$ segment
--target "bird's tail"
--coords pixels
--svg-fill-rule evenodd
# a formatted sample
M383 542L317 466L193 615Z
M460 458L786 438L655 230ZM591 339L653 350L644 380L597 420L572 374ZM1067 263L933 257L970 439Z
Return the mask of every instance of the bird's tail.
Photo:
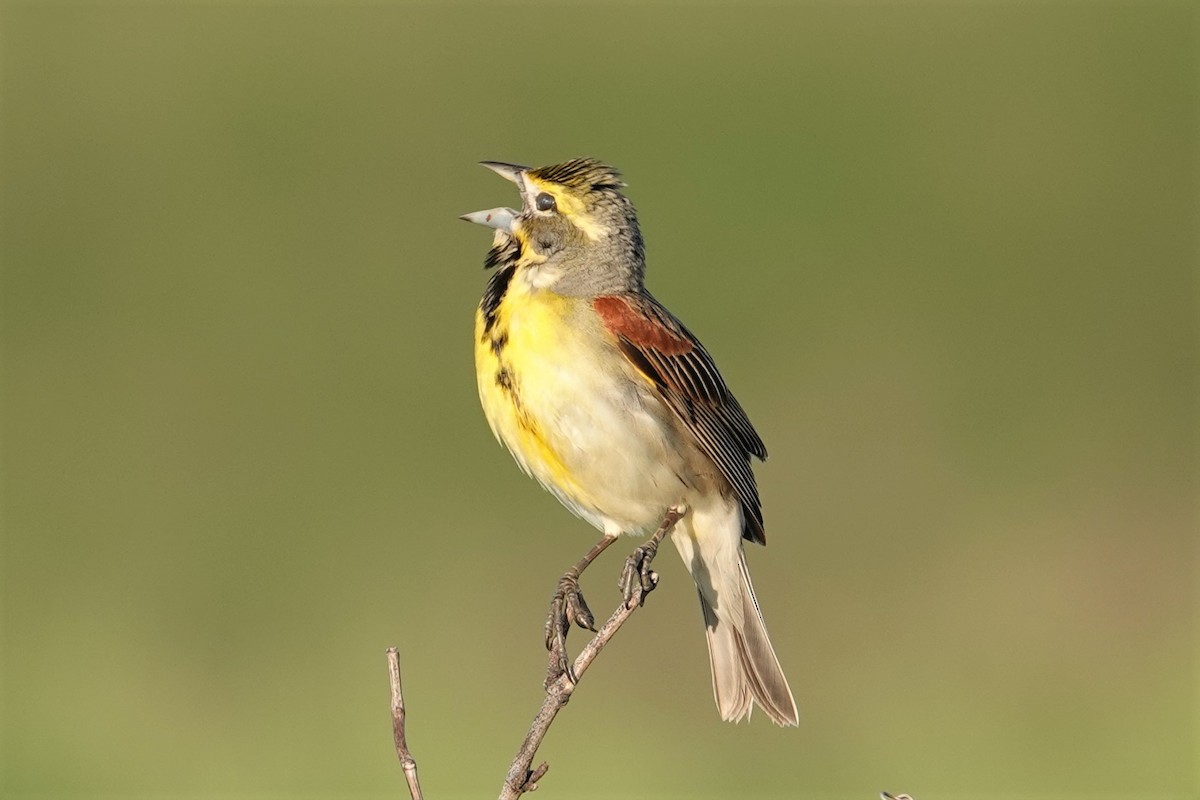
M678 524L672 537L697 585L705 624L712 671L714 695L721 719L735 721L748 718L755 703L779 726L798 725L798 714L791 691L770 641L753 589L743 553L741 537L742 525L740 508L734 503L732 509L722 503L720 508L694 509Z

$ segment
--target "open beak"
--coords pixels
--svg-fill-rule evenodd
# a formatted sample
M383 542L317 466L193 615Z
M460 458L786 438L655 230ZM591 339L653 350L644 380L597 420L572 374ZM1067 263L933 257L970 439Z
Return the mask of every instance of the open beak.
M463 214L459 219L504 231L512 234L512 224L517 212L510 208L503 207Z
M527 172L530 168L523 166L501 162L489 161L482 161L480 164L521 187L523 182L522 177L523 173Z
M513 222L518 212L510 208L504 207L475 212L463 215L459 218L467 221L504 231L511 234ZM482 161L481 165L495 172L518 186L524 195L524 184L523 175L530 168L519 165L492 161Z

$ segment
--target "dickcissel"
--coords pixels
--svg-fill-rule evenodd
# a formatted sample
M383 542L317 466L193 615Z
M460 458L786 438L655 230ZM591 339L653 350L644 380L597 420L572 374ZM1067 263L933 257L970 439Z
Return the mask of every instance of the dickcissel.
M706 629L716 703L723 720L748 718L756 703L778 725L797 725L795 702L765 628L744 558L743 541L766 543L761 506L750 459L767 457L764 445L705 348L689 330L644 288L644 242L633 206L621 191L625 185L616 169L590 158L537 168L494 162L482 164L518 185L522 209L498 208L466 215L464 219L496 229L485 267L494 269L476 316L475 349L479 394L489 426L523 469L572 511L604 533L580 568L620 534L649 534L669 514L680 515L670 535L697 586ZM571 603L576 621L590 628L591 617L580 597Z

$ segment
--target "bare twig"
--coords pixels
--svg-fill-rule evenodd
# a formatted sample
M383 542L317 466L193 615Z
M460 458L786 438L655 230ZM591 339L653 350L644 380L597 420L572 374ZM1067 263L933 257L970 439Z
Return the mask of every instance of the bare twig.
M545 698L506 776L499 800L516 800L521 794L537 789L537 781L547 772L548 764L543 761L535 770L530 768L537 750L559 711L566 705L586 670L623 624L644 601L645 596L654 586L654 580L637 580L637 573L652 578L648 562L653 558L659 544L683 515L682 509L671 509L658 530L639 550L642 560L635 564L633 556L627 564L626 575L633 569L634 573L624 587L625 597L622 602L596 634L584 647L569 669L547 686Z
M408 748L405 731L405 709L402 691L397 648L392 647L386 650L391 688L391 703L395 749L405 776L412 800L424 800L417 774L417 765Z
M656 586L657 576L649 568L661 542L684 514L684 508L673 508L667 514L657 531L627 559L622 577L623 598L621 603L595 635L583 648L569 669L546 687L546 696L510 767L500 794L500 800L514 800L524 793L535 790L539 782L550 766L544 761L536 769L530 769L534 756L559 710L567 704L583 674L624 623L644 602L646 595ZM386 650L389 672L395 749L404 773L412 800L423 800L415 760L408 749L405 731L405 711L397 650L393 647Z

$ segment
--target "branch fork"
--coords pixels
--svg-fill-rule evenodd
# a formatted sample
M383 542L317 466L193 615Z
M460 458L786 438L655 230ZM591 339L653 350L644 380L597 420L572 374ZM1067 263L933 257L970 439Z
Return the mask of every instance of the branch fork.
M623 596L622 601L572 662L567 658L565 647L566 630L555 628L556 613L567 610L566 619L591 629L590 611L580 615L576 600L582 604L582 597L563 596L564 580L569 590L583 568L615 539L602 540L565 575L555 596L550 621L546 624L550 664L545 685L546 695L507 773L498 800L515 800L525 793L535 790L550 766L545 761L530 769L537 750L559 711L566 705L587 669L629 617L644 604L646 595L658 584L658 575L650 567L661 542L687 511L684 507L676 507L669 510L657 531L626 560L619 584ZM412 800L423 800L415 761L408 748L405 730L405 712L396 647L386 650L392 694L392 714L395 747Z

